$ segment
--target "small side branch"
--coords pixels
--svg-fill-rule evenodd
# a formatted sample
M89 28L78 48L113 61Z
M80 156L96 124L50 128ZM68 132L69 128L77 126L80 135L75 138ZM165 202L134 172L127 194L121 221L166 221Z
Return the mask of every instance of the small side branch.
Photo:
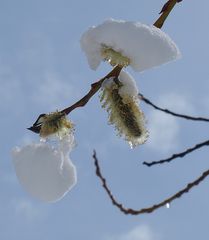
M118 77L122 69L122 67L118 66L116 66L113 70L104 77L98 81L94 83L91 85L91 89L89 91L85 96L75 103L69 107L66 108L61 111L63 113L67 115L76 108L85 106L88 102L100 88L105 79L113 77Z
M91 88L87 94L75 103L72 105L60 111L60 113L61 113L59 117L61 117L67 115L76 108L85 106L88 102L95 94L100 88L105 79L112 78L110 77L116 78L118 77L122 69L122 67L120 66L116 66L115 68L104 77L91 85ZM38 118L32 126L28 128L27 129L39 134L42 126L42 123L39 122L40 118L47 114L40 114Z
M155 109L171 115L176 117L183 118L187 120L199 121L208 122L209 122L209 118L197 117L195 117L183 114L176 113L167 109L164 109L156 105L148 99L144 97L140 92L139 94L139 98L147 104L151 106Z
M209 146L209 140L205 141L201 143L197 144L193 147L189 148L186 150L182 152L173 154L171 157L164 159L156 161L148 162L144 161L143 164L149 167L152 167L150 166L166 163L168 163L172 161L177 158L182 158L186 155L196 150L205 146Z
M163 25L168 16L176 4L177 3L181 2L183 0L170 0L166 2L163 7L159 14L161 14L161 15L156 21L153 25L158 28L161 28Z
M119 203L114 196L111 191L107 184L106 179L103 177L96 154L96 151L94 151L93 156L94 162L96 169L96 174L101 181L102 185L102 186L105 190L113 205L117 207L120 211L124 213L124 214L137 215L154 212L156 210L162 207L165 207L167 203L168 204L179 198L184 194L188 193L192 188L198 185L209 175L209 169L206 171L202 173L202 175L192 182L188 184L187 185L187 186L170 197L169 197L161 202L153 205L153 206L145 208L139 209L141 210L136 210L129 208L125 208L122 203Z

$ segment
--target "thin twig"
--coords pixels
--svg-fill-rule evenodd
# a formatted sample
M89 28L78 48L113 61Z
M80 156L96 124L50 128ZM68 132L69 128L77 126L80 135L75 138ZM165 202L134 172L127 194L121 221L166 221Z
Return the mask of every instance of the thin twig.
M149 167L153 166L154 165L166 163L170 162L177 158L182 158L186 155L196 150L205 146L209 146L209 140L207 140L203 142L195 145L194 147L189 148L186 150L182 152L173 154L171 157L164 159L156 161L148 162L144 161L143 164Z
M67 115L73 110L76 108L85 106L91 98L100 88L105 79L113 77L118 77L122 69L122 67L120 66L116 66L113 70L104 77L98 81L94 83L91 85L91 89L89 91L85 96L75 103L69 107L66 108L61 111L63 113Z
M85 106L88 102L95 94L100 88L105 79L112 78L110 77L116 78L118 77L122 69L122 67L120 66L116 66L115 68L104 77L91 85L91 88L87 94L78 101L72 105L60 111L61 114L58 116L61 117L67 115L76 108ZM39 119L46 114L40 114L38 118L32 126L26 129L33 131L35 133L39 134L42 126L42 123L39 123Z
M163 25L168 16L176 4L177 3L181 2L183 0L170 0L166 2L163 7L159 14L161 14L161 15L153 25L156 27L161 28Z
M150 207L139 209L141 210L136 210L129 208L124 207L123 204L118 202L112 193L106 182L106 180L102 175L98 160L96 155L96 151L94 151L93 155L95 167L96 167L96 174L101 181L102 183L102 185L111 201L113 202L111 203L119 209L119 210L125 214L136 215L147 213L150 213L158 209L159 208L166 206L166 204L168 204L179 198L184 194L189 192L192 188L196 186L206 178L209 174L209 169L206 171L202 173L202 175L192 182L187 184L187 186L170 197L169 197L161 202Z
M139 98L147 104L151 106L155 109L166 113L171 115L174 116L186 119L186 120L201 121L205 122L209 122L209 118L197 117L195 117L183 114L176 113L167 109L164 109L156 105L148 99L144 97L140 92L139 94Z

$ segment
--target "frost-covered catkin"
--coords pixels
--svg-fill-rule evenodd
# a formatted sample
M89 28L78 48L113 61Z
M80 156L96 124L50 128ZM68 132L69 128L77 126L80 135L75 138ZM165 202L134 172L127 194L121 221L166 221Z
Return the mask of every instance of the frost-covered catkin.
M109 115L109 123L114 125L119 135L125 138L129 143L132 148L140 144L142 144L147 140L148 136L148 132L145 127L145 121L143 112L139 109L138 90L136 84L133 78L126 72L122 71L120 74L118 79L114 79L112 78L105 80L102 86L101 93L101 97L102 107L106 109Z

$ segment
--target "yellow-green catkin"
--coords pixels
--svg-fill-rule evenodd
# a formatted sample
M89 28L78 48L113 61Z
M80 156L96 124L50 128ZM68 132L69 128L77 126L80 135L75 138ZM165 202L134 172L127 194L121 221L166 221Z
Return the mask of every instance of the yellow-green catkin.
M45 138L50 136L53 135L59 136L61 138L67 134L72 131L74 126L73 123L68 120L66 116L62 113L57 111L57 112L50 113L45 115L43 118L43 122L41 126L40 133L40 137Z
M128 57L124 56L119 52L116 51L111 48L106 46L107 45L102 45L101 51L101 55L103 59L103 60L109 62L112 66L116 66L117 65L123 67L128 67L126 66L130 65L130 59Z
M145 120L143 112L140 110L136 96L132 96L124 94L121 96L119 89L123 86L121 82L115 82L112 79L112 83L107 86L103 86L101 91L100 100L102 103L102 107L107 110L109 119L109 123L114 125L117 131L118 135L124 137L126 141L128 141L131 147L132 148L138 145L142 144L147 140L148 136L148 132L145 127Z

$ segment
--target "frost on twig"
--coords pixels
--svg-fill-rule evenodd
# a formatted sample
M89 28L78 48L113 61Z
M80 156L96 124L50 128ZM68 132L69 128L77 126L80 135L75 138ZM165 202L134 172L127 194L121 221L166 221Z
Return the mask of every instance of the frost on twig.
M189 148L182 152L173 154L171 157L164 159L156 161L149 162L145 161L144 160L143 164L149 167L153 166L154 165L166 163L168 163L172 161L177 158L182 158L188 154L196 150L205 146L209 146L209 140L207 140L205 141L197 144L193 147Z
M209 169L201 174L197 179L192 182L188 183L186 187L182 189L173 195L167 198L159 203L157 203L152 206L146 208L142 208L138 210L133 209L124 207L123 204L118 202L108 186L106 180L103 176L101 172L98 159L96 155L96 151L94 151L93 156L94 162L96 169L96 174L100 180L102 184L102 186L106 192L112 203L115 206L122 212L125 214L136 215L138 215L146 213L150 213L162 207L168 207L170 203L179 198L183 195L189 192L192 188L196 186L206 178L209 174Z

